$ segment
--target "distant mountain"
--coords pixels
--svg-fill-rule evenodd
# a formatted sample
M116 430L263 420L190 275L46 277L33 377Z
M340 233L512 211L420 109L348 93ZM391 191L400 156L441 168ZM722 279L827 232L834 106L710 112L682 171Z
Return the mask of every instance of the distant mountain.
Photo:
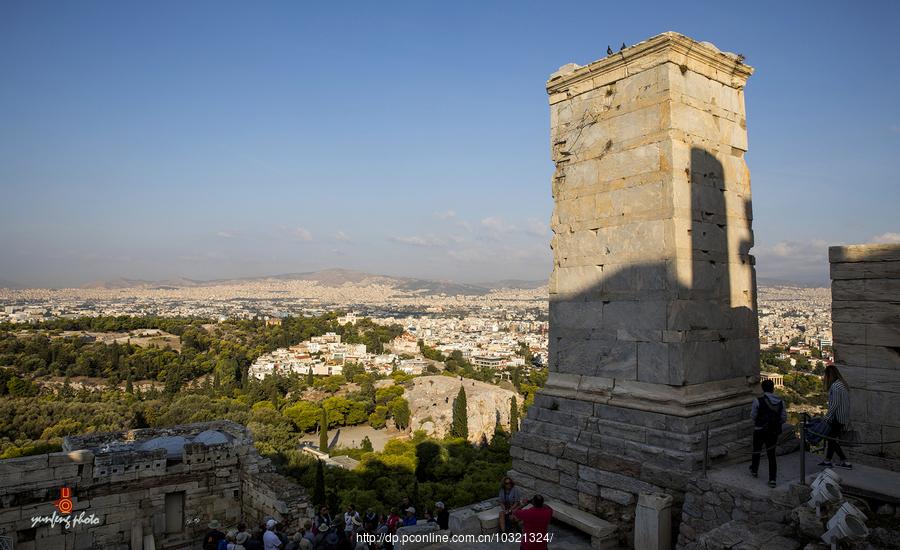
M493 289L536 289L548 285L548 279L538 280L507 279L493 282L478 284L481 286Z
M829 288L830 284L817 283L813 282L802 282L771 278L761 277L757 279L757 285L761 287L782 287L805 288Z
M145 288L178 288L261 282L269 280L289 281L293 280L312 281L324 286L337 287L348 284L355 285L384 285L400 290L428 295L484 295L495 289L505 288L512 289L533 289L545 285L545 281L504 280L491 283L467 284L444 280L437 280L379 275L347 269L334 268L311 272L289 273L267 276L201 281L185 278L180 278L158 281L121 278L84 285L81 288L108 289Z

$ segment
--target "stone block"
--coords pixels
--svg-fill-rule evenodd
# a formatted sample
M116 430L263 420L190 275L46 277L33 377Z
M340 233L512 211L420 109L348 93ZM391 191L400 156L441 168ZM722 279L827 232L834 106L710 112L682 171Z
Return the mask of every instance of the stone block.
M856 279L868 279L891 278L900 279L900 261L879 261L877 262L839 263L832 263L830 267L831 280Z
M605 487L604 487L600 489L600 498L625 506L632 505L635 501L634 494Z
M833 264L847 262L881 262L900 261L900 245L896 244L865 244L861 245L835 246L829 248L829 261Z
M454 534L469 534L476 535L481 534L481 523L476 512L472 508L467 507L449 511L449 529Z

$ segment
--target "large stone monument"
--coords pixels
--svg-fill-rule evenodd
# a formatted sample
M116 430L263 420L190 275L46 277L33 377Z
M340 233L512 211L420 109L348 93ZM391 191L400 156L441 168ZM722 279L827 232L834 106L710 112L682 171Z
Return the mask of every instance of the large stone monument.
M706 429L711 459L749 457L749 407L759 372L755 277L753 263L749 174L744 159L747 143L743 88L752 71L740 57L670 31L585 66L565 65L546 83L550 99L552 157L557 167L551 184L556 207L552 216L554 267L550 282L550 375L513 442L513 472L523 486L594 512L600 498L628 504L641 492L680 488L703 465Z
M835 360L851 389L851 424L863 442L870 443L852 449L852 459L900 471L900 411L900 244L870 244L833 247L829 250L831 266L833 339Z

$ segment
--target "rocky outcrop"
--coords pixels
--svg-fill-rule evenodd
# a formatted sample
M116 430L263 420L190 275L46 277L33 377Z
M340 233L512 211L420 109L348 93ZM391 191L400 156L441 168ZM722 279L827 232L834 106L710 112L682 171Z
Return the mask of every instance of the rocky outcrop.
M451 427L453 403L458 394L460 386L464 385L467 397L469 441L479 442L484 438L491 440L498 422L503 429L509 430L510 401L514 396L521 406L521 399L515 392L475 380L444 376L426 376L413 379L412 388L407 390L404 396L408 401L411 409L411 431L424 430L428 435L440 438L446 436Z

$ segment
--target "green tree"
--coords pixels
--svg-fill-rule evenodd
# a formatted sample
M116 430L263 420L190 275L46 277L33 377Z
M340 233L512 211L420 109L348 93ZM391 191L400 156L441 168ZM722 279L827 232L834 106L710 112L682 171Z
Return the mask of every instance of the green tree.
M374 412L370 414L368 418L370 426L375 429L380 429L385 427L389 411L388 407L384 405L380 405L375 408Z
M305 401L299 401L296 403L286 408L282 411L284 415L291 420L299 431L307 432L315 428L319 421L321 415L320 408L313 403Z
M306 382L309 387L313 387L315 379L313 373L312 367L309 367L308 374L307 372Z
M319 446L321 452L328 452L328 414L327 410L323 407L320 418L319 425L320 432L319 436L320 440Z
M468 439L467 397L465 389L461 384L459 392L453 403L452 414L452 422L450 434L454 437Z
M515 396L510 398L510 433L517 433L519 426L519 418L517 400Z
M13 377L7 381L7 389L10 396L15 397L27 397L36 395L38 393L37 388L31 381L15 377Z
M374 450L373 444L368 436L365 436L362 441L361 444L361 449L366 452L373 452Z
M416 445L416 467L415 474L418 481L426 481L431 480L434 476L434 469L441 453L441 446L432 441L422 441Z
M410 424L411 411L407 400L401 397L397 397L390 402L389 407L391 414L398 429L405 430Z
M322 460L316 460L315 480L313 494L313 502L317 507L325 504L325 483L324 466Z

